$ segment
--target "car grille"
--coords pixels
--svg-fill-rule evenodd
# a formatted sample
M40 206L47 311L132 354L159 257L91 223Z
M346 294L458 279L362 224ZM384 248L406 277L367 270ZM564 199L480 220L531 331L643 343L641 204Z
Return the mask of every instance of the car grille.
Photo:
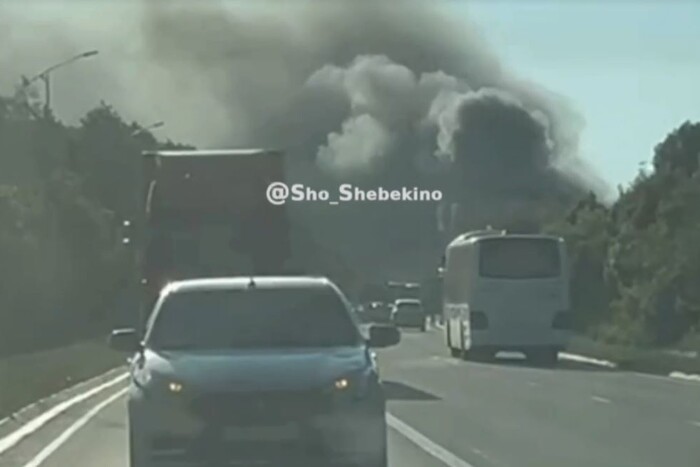
M320 441L320 437L307 435L300 440L282 442L218 442L214 439L199 439L175 437L159 437L153 440L151 447L150 460L153 465L202 466L214 465L218 467L243 465L249 467L256 465L274 467L328 467L358 465L352 461L355 457L352 453L346 454L331 453Z
M302 421L316 415L330 412L332 408L332 395L321 390L308 390L310 391L240 392L212 393L197 397L191 403L191 408L195 415L205 422L231 426L240 425L255 425L276 424Z

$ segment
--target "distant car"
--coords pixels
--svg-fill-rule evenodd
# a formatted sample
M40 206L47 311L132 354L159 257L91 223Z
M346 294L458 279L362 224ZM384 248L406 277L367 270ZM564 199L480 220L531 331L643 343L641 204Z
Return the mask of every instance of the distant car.
M392 310L390 305L382 302L375 301L368 304L364 307L364 311L363 316L364 320L368 322L383 323L391 323L391 314Z
M420 300L416 299L400 299L395 301L393 307L391 315L391 320L396 326L405 327L415 327L424 332L426 329L426 317L423 309Z
M385 347L399 343L400 333L394 326L371 325L363 337L348 301L336 286L327 279L304 277L264 277L256 278L200 279L172 283L162 292L151 315L143 342L131 328L112 332L111 347L136 354L131 361L128 400L130 466L231 465L351 465L387 467L386 401L371 347Z

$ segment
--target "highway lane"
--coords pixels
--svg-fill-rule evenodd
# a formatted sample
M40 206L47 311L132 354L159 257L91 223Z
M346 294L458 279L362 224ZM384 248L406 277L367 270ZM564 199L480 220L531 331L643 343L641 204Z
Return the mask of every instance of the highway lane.
M401 431L390 429L390 466L433 467L444 465L437 457L452 459L452 466L495 467L561 466L612 467L698 467L700 459L700 385L563 363L556 369L541 369L505 362L492 364L464 362L448 357L439 330L424 333L406 331L400 346L379 352L379 362L390 400L388 409L400 424ZM2 467L99 467L127 466L126 422L123 397L117 398L78 429L52 452L47 453L47 446L99 404L116 395L122 387L118 386L70 410L0 458ZM43 451L46 455L42 463L30 463Z
M122 397L98 413L84 428L80 430L40 465L46 467L128 467L127 454L127 436L124 398ZM439 467L443 465L408 440L395 432L391 431L389 435L391 466L422 467ZM27 465L38 452L35 445L33 449L26 449L24 456L15 456L12 464L7 464L8 467Z
M700 463L700 418L700 385L562 362L557 369L532 368L518 362L502 361L487 364L460 361L447 356L442 332L434 331L423 335L407 331L400 347L382 351L379 356L382 375L390 389L394 384L405 397L398 397L390 404L392 413L471 464L486 467L598 466L603 467L697 467Z

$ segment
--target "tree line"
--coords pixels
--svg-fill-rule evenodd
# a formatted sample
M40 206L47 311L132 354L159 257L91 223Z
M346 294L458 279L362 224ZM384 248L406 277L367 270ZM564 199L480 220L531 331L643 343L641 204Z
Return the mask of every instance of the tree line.
M142 212L142 189L141 150L188 147L171 141L161 141L138 123L128 123L109 105L103 102L74 125L65 124L52 115L37 119L38 112L15 98L0 96L0 355L56 345L107 331L114 322L114 306L123 290L136 275L133 251L122 243L121 227L126 219L138 226ZM576 329L598 339L638 345L669 345L696 331L700 316L700 181L698 166L700 154L700 124L684 123L654 148L653 169L642 170L630 186L620 190L618 199L608 206L591 194L557 216L541 230L566 237L571 256L573 309ZM304 250L317 257L315 262L343 277L354 276L308 238Z
M125 220L135 221L139 217L141 160L140 151L152 148L181 146L169 141L159 141L137 123L127 124L110 105L103 103L85 115L77 125L66 125L50 114L43 118L36 118L39 112L20 99L0 96L0 355L58 345L103 331L111 324L115 300L133 275L133 256L122 242L121 227Z
M641 346L669 346L697 333L700 320L700 159L700 123L687 122L672 131L654 148L651 167L642 167L636 179L627 188L620 188L617 200L610 206L602 204L593 194L581 200L560 218L545 227L545 231L561 235L567 240L571 258L573 311L577 330L597 339L613 343Z

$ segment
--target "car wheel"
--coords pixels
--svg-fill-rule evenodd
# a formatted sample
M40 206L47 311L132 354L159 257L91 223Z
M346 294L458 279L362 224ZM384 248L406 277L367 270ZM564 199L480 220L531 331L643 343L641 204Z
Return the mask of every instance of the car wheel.
M128 430L129 455L129 467L145 467L141 461L136 444L134 432L133 428L130 427Z
M128 429L129 457L129 467L149 467L147 460L145 447L142 439L139 438L138 432L130 423Z
M387 444L385 439L383 445L379 452L375 457L375 458L366 463L363 463L361 467L367 466L368 467L388 467L389 464L388 459L388 452L386 444Z
M419 327L420 331L422 332L426 332L427 327L425 322L423 322Z

